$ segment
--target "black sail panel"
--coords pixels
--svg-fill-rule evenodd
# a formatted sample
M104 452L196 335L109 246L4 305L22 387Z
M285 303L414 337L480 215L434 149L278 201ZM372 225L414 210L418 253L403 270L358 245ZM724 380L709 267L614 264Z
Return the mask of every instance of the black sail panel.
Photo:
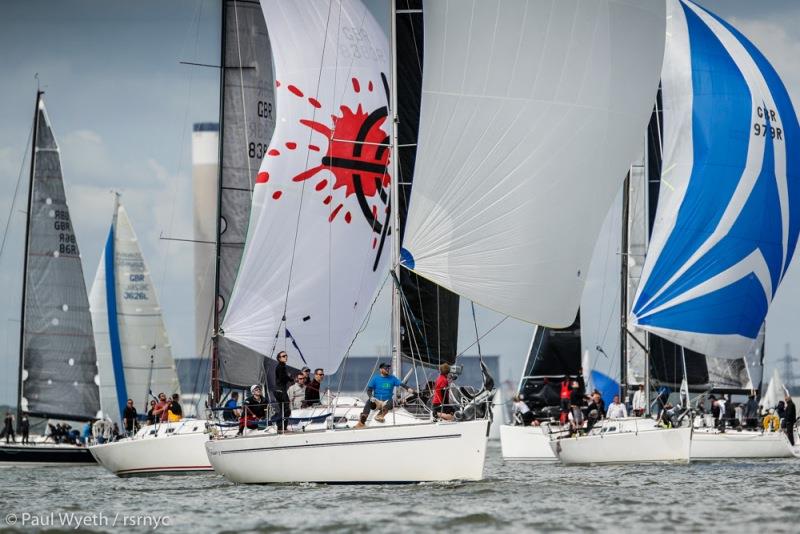
M423 49L423 17L421 0L397 0L396 34L398 55L397 71L398 109L399 126L398 130L399 156L398 162L400 234L402 239L411 193L415 162L421 98ZM406 305L401 320L402 335L401 350L404 357L425 364L454 363L456 355L458 330L459 296L405 269L401 269L400 282Z
M225 0L223 10L223 79L221 144L219 247L217 308L220 320L224 317L242 257L249 222L252 192L261 161L260 155L269 143L275 126L274 79L270 44L263 13L259 1L245 0ZM218 341L217 350L221 381L229 385L244 386L265 381L263 355L224 338L224 331Z
M28 229L27 265L23 322L21 408L33 415L78 420L94 418L100 408L98 387L96 383L97 365L92 325L80 254L65 196L59 150L42 102L37 112L38 116Z

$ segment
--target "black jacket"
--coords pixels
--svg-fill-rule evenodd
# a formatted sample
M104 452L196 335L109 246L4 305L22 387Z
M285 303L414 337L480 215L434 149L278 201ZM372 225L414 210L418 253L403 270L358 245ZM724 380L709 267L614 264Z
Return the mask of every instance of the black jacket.
M786 422L787 426L793 426L797 420L796 409L794 402L788 402L786 405L784 419Z
M294 383L294 381L289 374L286 363L280 361L275 368L276 390L286 393L288 388Z

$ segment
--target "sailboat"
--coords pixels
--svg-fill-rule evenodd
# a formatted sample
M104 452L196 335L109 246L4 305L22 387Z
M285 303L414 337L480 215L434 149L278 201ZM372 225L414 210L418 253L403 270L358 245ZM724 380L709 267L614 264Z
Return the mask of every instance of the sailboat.
M391 11L396 17L424 16L423 82L414 181L401 252L397 232L397 158L388 159L389 140L395 155L400 107L392 101L393 135L386 131L386 101L397 98L398 91L388 91L388 56L380 28L359 2L263 3L274 51L279 121L256 187L246 249L223 327L226 336L270 356L278 338L293 363L338 365L369 308L370 299L389 267L396 273L401 267L475 302L534 323L566 326L573 321L595 231L635 150L635 131L645 126L662 53L663 11L656 1L634 8L611 1L578 12L568 6L547 10L533 2L504 6L440 2L426 4L423 16L418 2ZM344 428L292 434L260 433L208 442L207 449L214 468L232 481L250 483L305 481L336 482L404 482L482 478L488 420L449 422L424 420L408 425L370 424L363 430ZM399 368L399 305L393 314L393 367ZM344 120L357 110L372 122L359 128ZM334 50L345 50L344 75L340 74ZM284 157L302 143L308 143L298 158ZM343 47L336 40L340 34L353 42ZM496 20L494 25L472 25L472 21ZM576 244L567 251L561 245L566 239ZM390 260L380 247L393 249ZM393 58L397 40L392 31ZM634 33L614 29L637 28Z
M581 371L582 356L581 345L581 324L579 315L575 322L567 328L553 329L539 326L535 327L517 391L521 398L533 412L534 417L542 423L537 426L522 424L500 425L501 447L503 461L555 462L559 460L550 446L551 440L562 432L560 424L549 422L560 417L560 382L566 377L573 379L577 378Z
M99 372L101 409L105 417L116 422L123 428L123 415L127 400L132 399L142 415L147 413L149 402L162 392L169 396L180 391L170 344L150 271L141 252L137 238L119 194L115 194L111 225L90 294L90 300ZM204 421L188 418L180 422L142 428L133 437L109 443L97 444L90 447L91 453L100 464L116 474L136 474L156 469L160 472L174 469L173 460L188 470L195 470L202 455L194 462L186 451L173 458L169 457L170 447L162 449L151 439L161 434L199 440L205 437Z
M273 109L274 105L272 68L267 31L258 1L226 0L222 5L220 141L220 156L219 179L216 185L219 212L217 217L215 247L217 251L214 273L216 296L206 303L198 302L197 306L208 313L207 323L216 332L218 314L225 310L241 256L250 208L252 188L261 155L274 127ZM118 476L143 475L161 473L200 473L213 471L203 446L209 438L209 426L215 422L211 418L186 420L143 427L133 438L91 448L102 465ZM217 344L218 338L210 331L200 332L212 346L212 402L217 405L220 400L220 378L229 386L246 388L252 383L262 382L261 357L253 358L253 353L246 348L229 343ZM172 372L167 370L173 364L162 360L159 366L164 368L163 385L141 388L136 394L162 391L171 392ZM152 383L149 356L152 343L140 354L147 359L141 363L147 373L145 384ZM162 356L168 353L165 334L159 337ZM115 391L115 381L109 381L110 397L125 398ZM98 308L104 309L102 285L98 289ZM236 361L238 366L227 365L229 361ZM204 242L195 247L209 247ZM235 433L236 427L224 430Z
M790 145L799 134L795 112L781 80L762 54L737 30L708 11L687 0L668 1L667 41L661 83L663 128L661 186L653 230L628 322L637 331L645 331L709 358L743 359L760 349L766 312L794 253L800 221L791 208L798 200L793 186L799 163ZM698 429L691 438L691 459L789 455L779 436L752 432L719 433L711 429ZM626 450L625 458L614 457L613 461L625 461L653 451L640 431L616 446ZM613 460L599 451L589 459L596 463Z
M68 421L91 421L99 410L95 348L80 254L65 195L59 150L44 103L42 91L37 91L34 113L30 177L28 194L23 275L16 422L20 421L22 415ZM0 464L24 465L93 464L93 460L87 448L73 445L57 445L40 436L32 436L30 445L0 443Z
M800 163L793 143L800 140L800 128L791 100L778 74L758 49L738 30L709 11L687 0L669 2L668 38L662 81L663 117L663 180L670 184L662 188L651 242L631 315L632 325L705 355L726 358L742 358L761 346L765 316L794 254L800 227L800 216L795 208L800 202L800 193L794 185L799 177ZM758 431L720 432L713 429L698 429L692 439L692 459L790 456L784 436Z

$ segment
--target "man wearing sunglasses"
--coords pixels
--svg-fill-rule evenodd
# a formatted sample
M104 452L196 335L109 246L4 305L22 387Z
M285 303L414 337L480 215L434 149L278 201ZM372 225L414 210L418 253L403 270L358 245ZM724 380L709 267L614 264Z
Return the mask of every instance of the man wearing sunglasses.
M391 374L391 365L387 363L381 363L379 367L379 374L374 375L369 382L367 388L367 393L369 398L360 416L360 419L354 428L363 428L370 412L374 409L378 409L379 413L375 416L375 420L380 423L385 422L385 416L393 407L394 388L398 386L403 387L413 393L414 390L395 376Z
M303 407L309 407L320 404L320 395L321 383L325 376L323 368L317 368L314 373L313 377L307 382L305 390L305 399Z

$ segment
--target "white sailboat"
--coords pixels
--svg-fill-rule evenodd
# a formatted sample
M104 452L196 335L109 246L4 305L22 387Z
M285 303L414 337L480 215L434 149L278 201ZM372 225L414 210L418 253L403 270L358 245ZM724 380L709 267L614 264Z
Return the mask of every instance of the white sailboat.
M250 194L258 160L254 149L248 154L246 139L256 143L270 135L274 124L271 114L273 106L273 80L268 37L258 1L227 0L222 3L221 84L222 95L220 153L222 160L218 185L219 208L216 240L220 258L213 273L219 297L199 306L208 312L207 326L211 325L215 301L225 305L237 268L250 205ZM125 370L125 381L116 380L117 365L112 357L110 327L105 328L113 311L106 299L109 277L104 273L119 270L118 261L108 265L102 259L93 294L93 308L98 316L96 333L107 354L102 386L110 408L103 409L116 411L116 402L130 394L138 402L138 396L179 391L172 358L151 281L137 278L145 274L136 272L137 280L125 279L120 282L138 284L131 301L131 315L143 317L134 320L149 323L148 333L132 339L126 348L134 348L133 355L127 354L134 371ZM188 419L143 427L131 438L92 447L92 453L106 469L120 476L172 473L199 473L212 471L204 446L209 437L209 421L202 419ZM123 235L116 235L113 224L104 256L106 261L121 241L127 255L120 259L124 265L132 252L136 265L144 265L132 231L123 210L115 217ZM226 358L233 350L227 344L222 351L214 350L214 357ZM199 333L210 342L213 336L211 330ZM126 384L128 393L118 392L119 384ZM131 374L138 377L136 385L130 386ZM231 373L227 378L237 385L236 377ZM116 291L116 302L122 298L121 289ZM236 433L235 425L224 431ZM218 403L220 398L217 390L213 400Z
M668 1L667 40L662 78L663 140L662 186L653 232L631 310L629 324L708 357L744 359L759 349L767 310L794 252L800 220L791 208L799 199L786 187L800 167L790 146L800 135L794 110L781 80L760 52L738 31L708 11L686 0ZM723 433L711 428L695 428L690 450L684 439L679 460L783 456L789 455L775 434L750 431ZM653 449L640 432L631 432L616 445L627 451L624 459L597 448L597 455L579 455L563 446L560 455L595 463L653 458ZM609 430L598 430L594 442L599 442ZM690 428L669 430L689 434ZM585 439L583 448L592 447Z
M99 412L96 359L91 320L80 254L65 193L58 145L45 106L43 92L37 90L33 124L29 185L25 211L26 215L25 247L23 263L16 423L20 422L23 414L33 417L66 421L90 421ZM69 465L94 464L93 459L85 447L56 443L42 436L31 436L28 444L0 442L0 465Z
M117 194L115 198L111 225L90 295L90 300L98 358L101 409L105 417L117 422L123 429L123 415L127 400L132 399L142 415L147 412L150 400L162 392L169 396L180 391L174 360L152 278L126 211ZM205 440L205 421L187 419L179 423L145 426L133 436L114 442L92 445L90 451L99 464L115 474L126 475L156 472L183 472L210 469L206 460L200 453L193 458L191 451L202 452L202 443L192 448L178 442ZM169 436L167 443L156 438Z
M387 175L385 107L388 52L379 27L359 2L263 2L273 48L278 88L279 124L262 165L244 257L223 326L225 336L269 356L281 335L292 364L338 365L368 309L367 305L390 263L380 247L392 243L392 268L403 267L481 304L528 321L563 326L574 319L592 240L635 148L636 130L645 126L662 53L663 9L654 1L635 7L616 1L599 2L579 12L565 6L550 11L532 2L509 4L441 2L427 4L424 15L425 54L416 169L402 253L396 240L396 179L396 158L392 158L393 173ZM213 468L235 482L404 482L482 478L488 420L394 424L383 424L370 422L365 430L342 429L278 435L266 431L207 443ZM285 156L287 144L299 139L323 150L324 158L305 149L296 160ZM345 119L358 106L378 129L350 128ZM286 220L296 221L294 245L286 250ZM369 148L370 166L358 153L359 144ZM334 50L359 51L340 59ZM401 17L420 13L413 9L397 11ZM496 20L494 25L472 25L472 21ZM306 104L312 101L322 105L318 114ZM576 244L566 250L561 245L566 239ZM355 41L343 47L338 36ZM311 186L320 193L321 211ZM302 118L310 114L320 117L313 122ZM395 341L399 314L394 314ZM352 138L361 130L367 138Z
M792 102L778 74L755 46L735 28L712 13L688 1L670 0L667 47L662 78L663 102L663 170L670 187L662 187L653 235L631 315L631 324L705 355L726 358L742 358L759 346L766 313L793 256L800 231L800 195L790 184L796 181L800 167L795 143L800 142L800 129ZM724 431L707 428L694 431L691 459L719 459L735 457L789 457L786 437L765 431Z

